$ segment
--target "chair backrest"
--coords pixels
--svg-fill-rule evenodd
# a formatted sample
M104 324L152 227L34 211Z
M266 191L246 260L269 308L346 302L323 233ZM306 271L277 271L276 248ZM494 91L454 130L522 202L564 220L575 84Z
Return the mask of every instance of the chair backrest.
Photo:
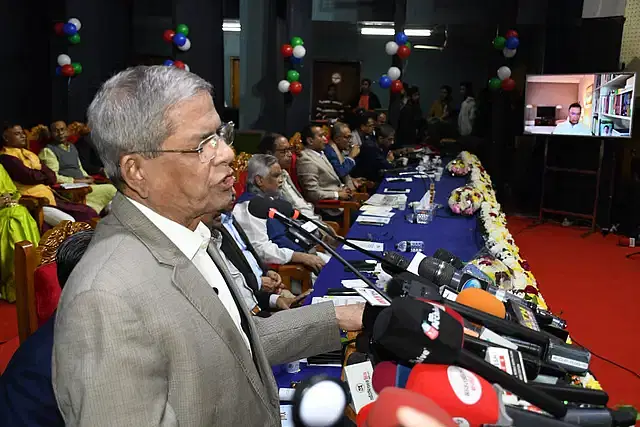
M291 164L291 165L288 172L292 180L292 181L298 190L302 193L302 189L299 183L297 172L297 160L298 154L294 152L292 155Z
M57 250L61 243L70 236L80 231L92 229L91 225L81 222L62 221L43 235L37 248L32 242L26 241L16 242L14 262L15 267L16 301L18 328L20 343L24 342L38 327L38 314L36 300L36 294L40 287L35 281L36 270L41 266L55 262ZM50 281L46 286L59 286L56 276L46 278ZM59 299L59 293L52 293ZM51 305L58 302L50 301Z
M245 169L244 171L240 171L237 175L236 181L234 184L234 189L236 194L236 198L237 198L245 192L246 188L246 184L248 173Z

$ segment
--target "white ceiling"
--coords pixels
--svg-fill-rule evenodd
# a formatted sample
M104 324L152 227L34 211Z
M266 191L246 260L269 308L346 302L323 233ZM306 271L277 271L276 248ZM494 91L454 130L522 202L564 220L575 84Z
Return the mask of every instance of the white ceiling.
M580 74L576 75L527 75L527 82L552 83L572 83L577 84L587 75Z

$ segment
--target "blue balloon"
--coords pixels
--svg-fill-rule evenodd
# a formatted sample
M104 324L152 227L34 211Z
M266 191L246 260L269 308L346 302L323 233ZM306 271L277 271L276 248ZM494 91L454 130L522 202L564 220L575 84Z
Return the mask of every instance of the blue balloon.
M66 22L63 27L63 31L66 35L71 36L75 35L78 31L76 25L72 23Z
M188 37L181 33L176 33L173 38L173 41L175 45L179 47L183 46L186 42Z
M163 62L163 65L168 66L172 66L174 65L174 61L172 60L168 59Z
M61 76L62 74L62 68L61 66L57 66L55 70L55 72L57 76Z
M299 58L292 56L290 58L292 63L295 64L301 64L303 59L304 58Z
M405 45L408 40L408 38L404 32L400 32L395 35L395 40L398 45Z
M392 81L390 77L386 75L382 75L379 80L379 84L381 88L386 89L390 88Z
M509 49L516 49L519 45L519 39L516 37L511 37L507 39L505 46Z

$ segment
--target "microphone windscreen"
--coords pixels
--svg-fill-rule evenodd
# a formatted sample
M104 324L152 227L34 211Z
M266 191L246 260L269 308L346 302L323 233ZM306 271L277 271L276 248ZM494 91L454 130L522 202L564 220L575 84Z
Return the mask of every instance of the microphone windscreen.
M378 315L382 312L385 307L377 306L373 306L369 304L366 304L363 313L362 317L363 331L371 331L373 328Z
M419 394L403 389L389 387L382 391L377 400L371 404L371 408L368 412L365 424L358 426L367 427L396 427L400 425L399 421L397 417L397 412L400 407L409 407L427 415L445 427L458 427L449 414L432 400Z
M393 355L396 362L409 364L426 362L451 364L456 360L461 350L463 339L463 327L455 318L432 304L405 297L394 299L388 307L380 313L374 325L372 339L375 344L380 346Z
M365 362L369 360L367 354L360 352L357 351L352 353L348 356L346 363L346 366L348 366Z
M362 407L356 416L356 426L359 427L366 427L367 425L367 419L369 414L373 407L376 403L376 401L374 401Z
M261 219L265 219L269 218L269 210L273 207L273 199L258 196L253 198L249 201L248 210L250 214L256 217Z
M467 421L461 425L479 426L484 424L493 425L497 423L500 418L500 408L501 404L497 392L490 383L481 377L465 369L455 366L421 364L415 366L412 370L405 388L431 399L458 421L459 417Z
M289 218L293 217L296 211L290 203L283 199L279 198L272 200L272 207L278 210L280 213Z
M504 303L488 292L477 288L468 288L461 291L457 297L456 302L503 319L506 317L506 311Z
M372 378L372 385L375 392L379 394L384 388L388 387L392 387L396 386L396 374L398 365L396 363L388 361L383 361L376 365L373 371Z

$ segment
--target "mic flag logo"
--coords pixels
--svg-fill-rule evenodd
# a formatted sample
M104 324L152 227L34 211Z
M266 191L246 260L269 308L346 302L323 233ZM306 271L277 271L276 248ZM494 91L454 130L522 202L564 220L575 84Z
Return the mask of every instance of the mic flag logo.
M425 335L432 340L437 339L439 335L440 317L440 310L434 307L434 309L428 316L428 320L423 320L422 324L422 328Z

